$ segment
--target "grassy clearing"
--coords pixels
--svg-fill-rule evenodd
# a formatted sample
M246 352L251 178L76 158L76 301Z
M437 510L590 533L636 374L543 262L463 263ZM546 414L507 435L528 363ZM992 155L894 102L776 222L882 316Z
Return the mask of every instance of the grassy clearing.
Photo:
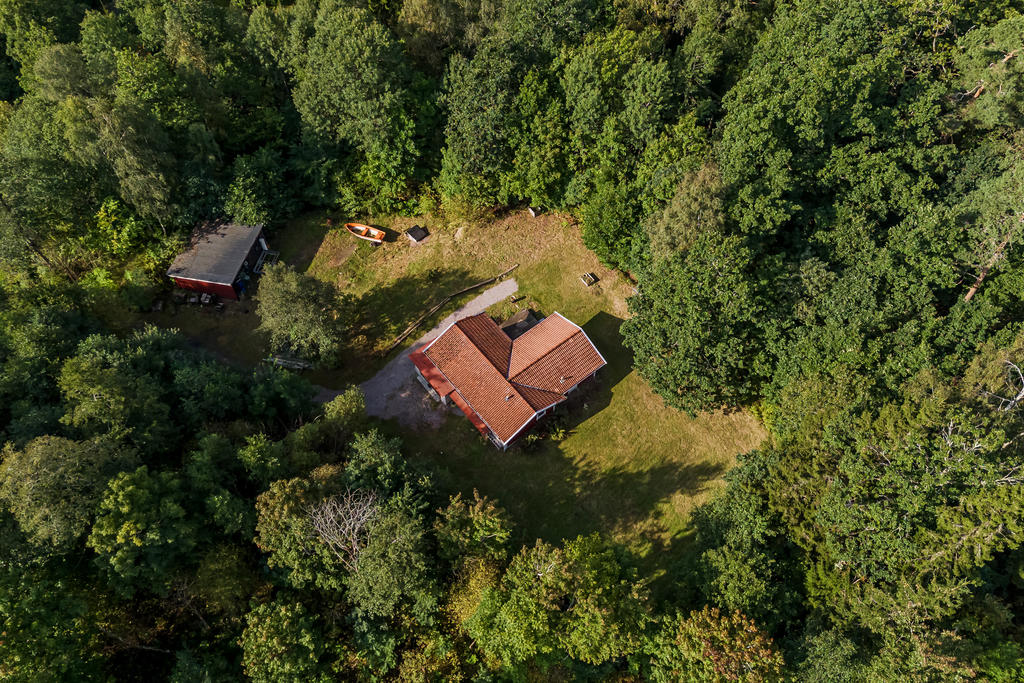
M531 450L500 453L484 441L461 415L449 415L440 429L412 432L386 422L384 429L404 436L411 458L429 462L438 472L438 485L447 493L478 491L499 500L516 520L522 543L538 537L552 541L601 530L632 549L654 579L686 555L690 536L689 516L693 508L713 496L738 453L755 448L765 436L758 422L747 413L701 415L694 419L665 407L632 369L632 359L618 332L633 287L623 276L603 267L581 241L578 227L564 216L517 213L481 224L446 224L430 219L361 219L389 231L389 241L377 248L344 234L336 217L329 226L325 216L306 216L270 238L284 261L333 285L357 301L358 319L353 327L353 353L347 365L335 371L310 373L312 381L335 388L370 377L386 360L377 353L411 322L449 293L497 274L518 262L519 301L499 303L488 312L502 318L528 306L546 315L556 310L582 325L610 364L599 373L599 382L580 392L575 404L560 411L569 436L559 442L544 440ZM217 314L185 308L165 320L215 350L242 363L253 363L266 353L252 313ZM415 223L426 224L432 236L415 246L400 233ZM437 313L410 337L411 342L476 292L469 293ZM583 271L596 273L599 283L587 289L578 278Z
M374 251L357 249L347 258L339 256L345 242L328 237L312 261L310 271L359 297L374 289L401 292L409 282L417 304L408 311L413 318L450 290L491 276L518 262L519 301L499 303L488 312L503 318L526 306L547 314L557 310L583 326L610 364L560 419L570 428L568 437L557 443L546 439L529 452L518 449L501 454L483 440L460 414L451 415L438 431L401 432L414 457L430 461L440 473L437 483L448 492L472 493L473 488L498 499L517 521L523 543L539 537L551 541L600 530L631 547L654 577L684 556L688 545L690 511L713 496L738 453L757 447L764 435L759 423L747 413L700 415L695 420L666 407L632 369L632 359L618 332L633 287L623 276L603 267L581 241L578 228L563 216L551 215L533 218L521 212L483 225L428 225L433 235L423 245L413 246L403 237ZM594 272L601 281L589 289L578 280L582 272ZM406 220L382 224L399 233L414 222Z
M168 305L162 312L138 314L142 322L151 323L161 327L177 329L198 345L216 354L229 363L242 367L255 367L269 354L267 341L257 329L259 320L255 313L255 305L250 301L237 302L226 302L224 311L220 312L210 307Z
M388 240L378 248L350 236L342 226L343 220L320 215L304 217L272 239L283 261L337 287L340 295L356 300L357 319L353 322L346 363L336 370L313 372L313 381L330 386L366 380L388 360L379 353L388 347L393 339L427 310L453 292L492 277L517 263L521 265L513 275L529 298L494 313L510 313L529 304L546 312L557 309L574 319L587 320L616 300L615 315L625 316L624 299L630 288L614 273L602 267L579 240L578 229L563 216L549 215L531 218L523 212L485 223L446 223L430 218L364 217L360 220L388 231ZM421 325L409 339L409 343L479 292L474 290L450 302ZM567 267L597 272L603 282L587 291L577 279L578 273L568 276ZM422 244L414 245L401 233L415 223L425 224L431 234ZM602 301L602 294L612 291L617 295Z

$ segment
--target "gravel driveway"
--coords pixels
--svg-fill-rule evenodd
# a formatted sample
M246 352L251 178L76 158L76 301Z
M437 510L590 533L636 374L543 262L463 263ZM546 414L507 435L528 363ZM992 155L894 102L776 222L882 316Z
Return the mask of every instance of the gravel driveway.
M518 290L518 284L515 279L507 279L489 288L447 317L386 365L374 377L359 386L365 395L367 414L378 417L396 419L404 426L413 427L424 424L435 428L441 425L445 410L432 399L415 378L414 366L408 354L427 343L458 319L484 312L487 308L515 294ZM322 389L316 400L323 402L329 401L341 392L326 389Z

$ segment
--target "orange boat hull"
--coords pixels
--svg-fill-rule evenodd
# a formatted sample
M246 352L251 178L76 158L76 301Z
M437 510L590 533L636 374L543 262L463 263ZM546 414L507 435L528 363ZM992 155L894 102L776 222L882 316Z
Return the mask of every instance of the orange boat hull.
M350 233L359 238L378 244L383 242L385 235L384 231L367 225L355 223L346 223L345 227Z

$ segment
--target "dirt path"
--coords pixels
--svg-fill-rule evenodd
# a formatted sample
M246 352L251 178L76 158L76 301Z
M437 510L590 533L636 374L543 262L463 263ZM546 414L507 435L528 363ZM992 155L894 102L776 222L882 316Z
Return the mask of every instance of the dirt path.
M360 385L366 400L366 410L369 415L384 418L395 418L406 427L424 424L433 427L439 426L443 418L443 411L437 403L433 401L415 378L413 365L409 354L427 343L458 319L484 312L487 308L518 292L518 284L515 279L507 279L489 288L447 317L386 365L374 377ZM316 401L326 402L338 395L338 391L322 388Z

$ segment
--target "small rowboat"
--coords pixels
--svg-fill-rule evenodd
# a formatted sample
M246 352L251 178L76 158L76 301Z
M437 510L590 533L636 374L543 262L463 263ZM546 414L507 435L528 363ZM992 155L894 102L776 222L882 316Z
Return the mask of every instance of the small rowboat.
M346 223L344 227L352 234L357 237L371 242L377 245L382 243L386 235L384 231L367 225L355 223Z

